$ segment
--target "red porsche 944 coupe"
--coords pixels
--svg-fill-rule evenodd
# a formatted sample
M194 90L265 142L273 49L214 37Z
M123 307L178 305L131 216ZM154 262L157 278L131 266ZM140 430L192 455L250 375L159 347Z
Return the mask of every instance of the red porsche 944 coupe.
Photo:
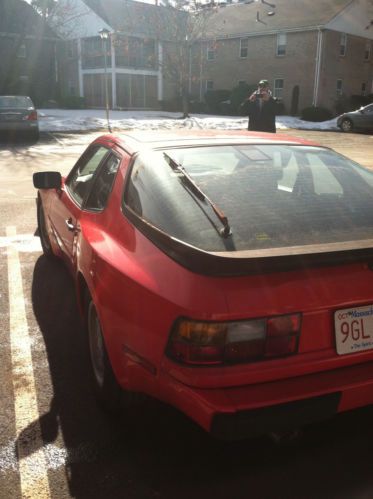
M100 137L91 144L65 179L57 172L36 172L38 227L45 256L64 258L73 275L80 307L86 326L93 377L98 399L111 409L137 399L132 394L143 393L173 405L215 436L229 440L266 433L286 431L338 413L373 403L373 172L324 147L283 136L242 132L202 132L109 135Z

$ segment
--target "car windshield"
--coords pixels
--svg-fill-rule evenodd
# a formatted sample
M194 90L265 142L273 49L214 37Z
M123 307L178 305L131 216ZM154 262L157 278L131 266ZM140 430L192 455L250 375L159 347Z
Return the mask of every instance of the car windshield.
M25 96L0 96L0 108L28 108L33 107L33 104L30 98Z
M141 218L175 238L207 251L256 250L373 239L373 173L330 150L318 147L291 145L232 145L228 146L200 147L148 152L140 154L134 163L125 194L125 204ZM227 217L231 231L230 237L222 237L221 222L201 196L197 196L182 172L171 166L168 158L184 169L202 191Z

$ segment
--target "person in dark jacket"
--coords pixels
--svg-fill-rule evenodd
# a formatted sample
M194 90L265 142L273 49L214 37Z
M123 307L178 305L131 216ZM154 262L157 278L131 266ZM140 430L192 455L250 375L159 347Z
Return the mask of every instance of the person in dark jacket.
M276 133L276 126L275 122L276 112L276 101L272 96L267 80L261 80L258 85L258 89L249 96L242 104L247 110L249 120L248 125L248 130L254 131L269 132Z

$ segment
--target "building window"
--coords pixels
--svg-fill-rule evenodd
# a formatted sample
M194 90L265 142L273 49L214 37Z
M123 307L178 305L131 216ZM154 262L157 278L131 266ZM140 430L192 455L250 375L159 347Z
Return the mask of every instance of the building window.
M247 58L248 54L248 38L241 38L240 41L240 58Z
M364 83L366 82L362 83L361 88L361 95L364 96L366 95L366 83Z
M67 57L69 58L73 58L74 56L74 41L68 41L67 44Z
M365 61L369 61L371 56L371 42L369 41L367 41L365 47L364 55L364 59Z
M283 79L275 79L274 84L274 97L277 98L281 99L283 97L284 81Z
M21 44L18 48L17 53L17 57L20 58L26 58L26 46L25 44Z
M342 95L343 89L342 83L342 79L338 79L336 85L336 92L338 96Z
M211 61L216 59L216 47L214 43L213 45L209 45L207 48L207 60Z
M214 86L213 80L206 80L206 91L212 91Z
M70 96L75 96L77 95L76 90L76 88L73 82L71 81L69 81L68 84L68 92Z
M277 48L276 55L279 56L284 56L286 53L287 36L286 33L281 33L277 35Z
M347 41L347 35L344 33L342 33L340 39L340 56L344 56L346 55Z

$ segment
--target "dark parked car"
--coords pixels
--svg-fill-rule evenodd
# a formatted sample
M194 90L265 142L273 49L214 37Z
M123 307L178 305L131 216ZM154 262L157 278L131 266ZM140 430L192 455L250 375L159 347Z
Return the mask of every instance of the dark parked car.
M37 140L39 136L38 114L32 101L29 96L0 96L0 134L5 135L9 138L17 138L20 136L26 136L33 140Z
M71 270L84 323L94 385L98 400L111 410L139 401L134 392L141 392L175 406L216 437L234 439L270 432L282 432L342 412L373 403L373 172L330 150L289 136L221 131L176 132L101 136L91 144L65 179L59 172L35 172L33 185L39 189L37 196L38 227L45 256L62 258Z
M341 130L345 132L349 132L353 130L373 130L373 103L358 110L345 113L338 117L337 125Z

